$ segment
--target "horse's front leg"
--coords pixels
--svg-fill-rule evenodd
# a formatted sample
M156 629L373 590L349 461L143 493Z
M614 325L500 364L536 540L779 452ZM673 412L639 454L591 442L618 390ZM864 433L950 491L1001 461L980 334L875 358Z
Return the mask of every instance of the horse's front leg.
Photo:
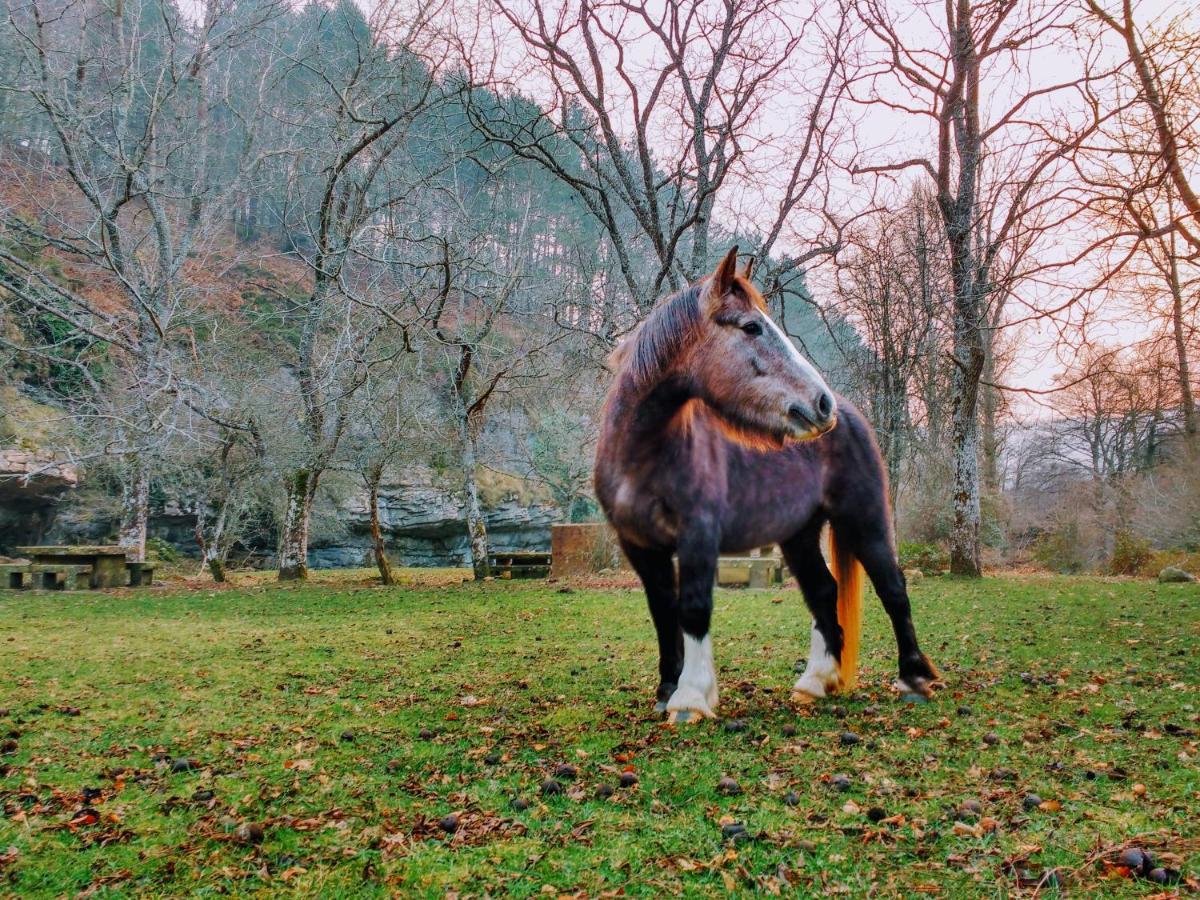
M679 570L680 623L682 627L684 659L678 686L665 705L672 722L697 721L706 717L715 719L718 700L717 678L713 660L710 628L713 606L712 596L717 564L718 549L715 534L702 533L681 539L678 548Z
M642 582L646 593L650 613L656 630L659 649L659 683L656 694L656 712L666 711L667 702L677 689L683 664L684 648L679 616L679 599L673 562L669 551L646 549L622 540L622 549Z

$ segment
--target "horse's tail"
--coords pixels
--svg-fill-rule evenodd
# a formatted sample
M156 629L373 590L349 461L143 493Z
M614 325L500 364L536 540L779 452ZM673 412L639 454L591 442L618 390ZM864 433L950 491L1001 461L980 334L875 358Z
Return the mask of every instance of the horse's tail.
M856 682L862 620L864 577L864 571L858 560L846 550L839 551L835 530L830 528L830 553L837 584L837 618L843 634L843 642L839 664L839 672L842 691L852 691Z

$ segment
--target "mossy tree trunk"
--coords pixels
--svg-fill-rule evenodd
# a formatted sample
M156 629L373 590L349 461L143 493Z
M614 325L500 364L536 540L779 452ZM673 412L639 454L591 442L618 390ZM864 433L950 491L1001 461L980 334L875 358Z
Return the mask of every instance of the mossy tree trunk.
M121 517L118 535L118 545L124 549L129 561L145 561L148 518L149 490L149 474L145 466L139 462L135 461L131 470L126 475L122 482Z
M308 576L307 555L312 505L316 487L316 477L305 468L290 472L285 482L286 504L280 539L278 577L280 581L303 580Z
M386 552L386 547L381 526L379 508L379 489L385 465L380 461L371 465L365 475L368 491L368 499L370 523L370 531L376 565L379 571L382 585L394 585L394 578Z
M461 411L455 419L460 442L466 504L466 513L472 569L476 580L480 580L491 575L489 561L489 546L486 522L480 499L476 472L477 457L474 437L471 432L468 413Z

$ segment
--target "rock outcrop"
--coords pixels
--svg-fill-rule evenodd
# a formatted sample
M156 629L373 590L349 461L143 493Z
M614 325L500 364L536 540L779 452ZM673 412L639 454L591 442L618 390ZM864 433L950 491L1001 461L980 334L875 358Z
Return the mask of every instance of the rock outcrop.
M78 477L75 468L49 453L13 447L0 449L0 552L17 544L36 543L53 520L59 498L78 484Z
M410 470L380 490L380 520L390 553L403 565L442 566L465 564L469 550L463 496L425 469ZM512 493L484 498L490 544L496 551L550 548L550 526L563 517L555 506ZM357 491L346 498L336 513L342 535L315 539L310 550L310 564L316 567L371 565L370 520L366 491Z

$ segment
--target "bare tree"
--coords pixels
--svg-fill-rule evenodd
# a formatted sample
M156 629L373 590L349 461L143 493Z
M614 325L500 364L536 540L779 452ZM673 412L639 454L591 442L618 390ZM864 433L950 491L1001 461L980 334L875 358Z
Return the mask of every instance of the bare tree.
M1118 0L1116 12L1110 11L1109 4L1095 0L1086 0L1087 7L1095 18L1120 39L1129 63L1133 67L1137 101L1150 113L1150 129L1157 152L1153 155L1152 180L1141 184L1168 182L1178 200L1179 210L1164 224L1141 220L1142 232L1149 235L1161 235L1164 227L1174 230L1190 245L1194 254L1200 253L1200 197L1193 183L1200 152L1200 132L1195 114L1196 105L1200 98L1200 74L1195 63L1200 50L1200 36L1197 32L1195 14L1184 14L1174 21L1158 23L1158 33L1147 43L1145 30L1136 22L1133 0Z
M954 371L952 449L955 468L954 525L951 537L951 568L954 573L977 577L981 572L979 531L980 517L979 417L980 386L988 357L988 332L1001 320L993 306L1013 297L1024 276L1046 268L1034 252L1051 232L1050 223L1060 223L1079 209L1078 189L1061 180L1086 137L1097 127L1089 95L1091 83L1108 77L1106 72L1084 71L1085 53L1079 52L1079 71L1055 82L1036 82L1026 64L1042 43L1069 40L1077 15L1068 1L988 4L965 0L919 4L918 14L935 29L932 40L922 45L882 0L858 0L857 13L885 61L866 67L858 76L853 96L864 103L929 123L933 133L933 152L855 167L858 174L886 175L911 170L925 173L933 187L941 217L953 291L950 299ZM995 92L985 104L989 85L1006 84L1003 103Z
M845 10L814 5L798 8L769 0L733 0L719 5L701 0L675 0L650 6L616 0L597 2L534 2L531 6L493 0L499 41L516 34L551 94L541 108L514 93L514 84L496 63L486 70L465 50L471 82L488 86L495 94L471 93L467 109L481 133L518 155L538 163L571 190L608 238L599 252L613 254L633 306L620 321L604 321L601 331L609 339L638 320L665 288L676 289L710 268L710 237L721 205L737 212L732 194L742 187L754 193L753 209L744 209L747 227L760 233L758 253L765 264L780 243L792 253L775 261L776 271L762 273L768 284L796 277L810 261L835 250L845 220L828 211L828 161L838 137L833 113L843 90L842 65L850 40ZM786 83L791 98L787 115L774 115L771 103ZM805 211L804 228L817 231L799 234L796 219Z
M538 323L546 318L542 305L546 290L533 290L529 259L533 172L527 169L516 176L478 191L466 191L458 180L447 195L447 209L457 209L459 215L443 222L444 233L435 241L441 250L435 263L442 283L427 319L427 329L435 337L444 361L445 399L457 439L462 469L471 560L476 579L490 575L488 538L477 475L479 464L477 439L488 406L498 396L541 375L537 365L541 353L564 336L564 332ZM503 216L507 224L496 229Z
M310 271L311 285L306 297L297 300L290 314L299 324L291 383L301 422L282 474L286 500L281 527L278 568L281 581L306 578L309 528L319 480L332 463L348 423L349 399L364 382L375 359L375 341L398 322L372 290L382 282L361 272L379 268L377 230L385 229L397 208L410 201L421 175L407 154L414 126L437 99L435 71L413 52L428 21L418 16L401 36L390 35L385 9L371 28L352 3L341 3L329 9L314 7L308 12L317 18L298 48L287 53L286 75L320 94L320 106L298 119L282 94L276 113L294 128L289 185L289 228L298 236L293 249ZM393 54L391 40L395 37L404 50ZM401 291L397 305L408 299Z
M24 311L62 325L71 339L100 346L119 374L102 386L82 367L81 413L109 436L100 454L120 457L122 508L118 539L133 559L144 558L151 471L156 452L202 403L174 374L172 358L186 329L187 314L204 294L194 279L195 265L219 226L223 205L239 176L257 163L253 122L226 115L217 126L213 111L229 112L229 82L209 75L254 41L276 11L266 2L237 28L228 28L233 12L214 1L204 4L198 22L185 22L173 8L133 1L112 7L85 3L54 4L36 1L6 5L6 30L20 59L0 91L22 97L30 114L18 152L10 143L5 160L6 194L23 200L0 211L0 265L3 288ZM220 153L228 160L227 143L235 148L225 179L216 179L210 158ZM59 348L51 344L23 346L24 353L51 359ZM162 41L170 52L142 53L138 48L152 41ZM75 278L58 277L61 266L69 267Z

